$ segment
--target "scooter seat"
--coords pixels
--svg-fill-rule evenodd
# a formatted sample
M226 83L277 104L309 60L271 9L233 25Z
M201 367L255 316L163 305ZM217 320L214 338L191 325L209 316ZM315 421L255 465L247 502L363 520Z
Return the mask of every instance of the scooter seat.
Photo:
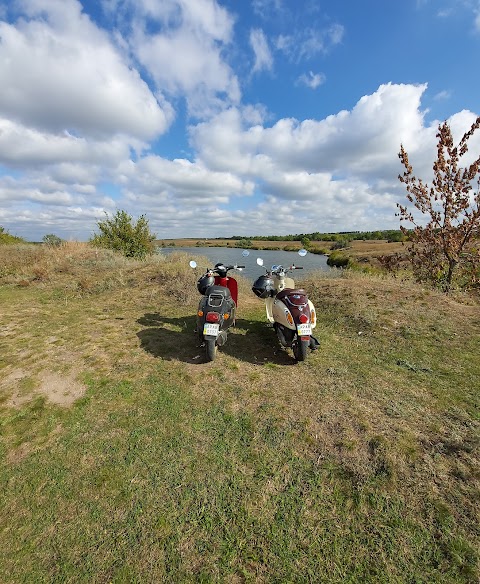
M297 305L305 305L308 301L308 297L306 291L303 289L296 289L286 288L277 294L276 298L280 300L287 300L290 304Z
M212 285L207 288L205 295L208 296L212 295L216 295L221 296L226 299L232 298L231 297L231 293L229 289L223 286L216 285Z

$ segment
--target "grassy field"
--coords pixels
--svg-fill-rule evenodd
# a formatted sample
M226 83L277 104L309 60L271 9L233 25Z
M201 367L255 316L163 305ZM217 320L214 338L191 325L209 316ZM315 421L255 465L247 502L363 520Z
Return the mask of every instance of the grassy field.
M194 273L181 253L137 263L78 243L58 248L1 246L0 251L0 455L0 582L103 582L190 582L473 583L479 580L480 436L480 306L469 296L447 297L405 280L346 272L328 277L323 273L302 280L317 308L319 350L297 365L290 352L279 348L271 328L265 323L262 302L252 295L249 282L241 281L238 324L214 363L205 363L193 333L197 294Z

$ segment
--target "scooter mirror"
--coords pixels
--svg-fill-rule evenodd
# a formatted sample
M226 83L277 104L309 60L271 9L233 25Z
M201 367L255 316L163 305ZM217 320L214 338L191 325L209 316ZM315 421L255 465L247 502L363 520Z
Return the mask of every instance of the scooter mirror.
M248 257L250 254L251 253L247 250L243 250L242 252L242 256L244 257Z
M193 260L192 259L189 263L189 264L191 268L195 268L197 267L197 263Z
M308 253L306 249L300 249L298 252L298 254L299 256L304 257Z
M256 265L263 266L264 264L264 262L262 258L257 258L256 263L258 264Z

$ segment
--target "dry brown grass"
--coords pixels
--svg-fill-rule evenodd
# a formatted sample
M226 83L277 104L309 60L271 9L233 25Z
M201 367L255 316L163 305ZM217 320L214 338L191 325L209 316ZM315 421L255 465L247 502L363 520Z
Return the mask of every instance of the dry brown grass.
M153 282L163 287L168 283L171 293L177 295L182 302L193 295L190 290L194 275L188 264L188 259L179 253L172 254L167 258L160 254L153 255L144 260L137 260L126 258L119 253L110 250L94 248L89 243L73 242L65 242L57 247L38 245L0 246L0 284L22 287L32 286L46 290L54 288L62 292L65 298L75 296L79 297L108 290L116 290L121 288L142 286L146 282Z

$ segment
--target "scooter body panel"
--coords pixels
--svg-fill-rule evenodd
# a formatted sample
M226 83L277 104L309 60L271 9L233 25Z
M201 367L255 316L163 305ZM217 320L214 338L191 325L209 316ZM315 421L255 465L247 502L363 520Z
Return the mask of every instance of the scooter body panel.
M267 306L267 317L270 322L276 322L292 330L296 330L299 322L299 316L304 313L308 316L312 329L316 327L316 314L314 306L312 302L308 300L306 308L302 310L299 310L292 306L288 307L282 300L276 298L272 300L270 307L271 311L271 315L269 318L268 305ZM290 321L289 313L293 323Z
M293 279L289 277L285 277L281 279L277 277L275 279L275 283L276 291L279 292L287 288L291 288L291 289L295 288L295 284Z
M267 320L271 323L280 322L286 326L289 326L284 312L282 312L282 307L278 306L277 302L282 303L273 296L265 299L265 304ZM293 279L288 277L280 278L276 276L274 277L275 289L275 294L287 288L294 288L295 284ZM276 321L277 317L281 317L282 321Z
M274 299L273 297L269 297L265 299L265 304L267 320L271 323L272 323L276 322L273 316L273 311Z
M292 315L289 309L282 300L276 298L273 300L272 313L273 321L278 323L282 325L287 328L294 330L296 329L295 323Z
M229 276L227 277L222 277L217 275L215 278L215 284L221 286L228 288L231 294L231 296L236 306L238 303L238 284L235 278Z
M223 344L226 339L226 331L235 323L236 305L229 293L225 293L225 288L214 285L208 288L206 294L201 299L199 303L197 317L197 329L200 340L211 340L220 338L222 335ZM204 329L206 322L208 325L207 314L213 312L218 313L218 320L213 324L218 324L218 334L204 334ZM198 313L202 313L201 317ZM228 315L227 319L224 315Z

